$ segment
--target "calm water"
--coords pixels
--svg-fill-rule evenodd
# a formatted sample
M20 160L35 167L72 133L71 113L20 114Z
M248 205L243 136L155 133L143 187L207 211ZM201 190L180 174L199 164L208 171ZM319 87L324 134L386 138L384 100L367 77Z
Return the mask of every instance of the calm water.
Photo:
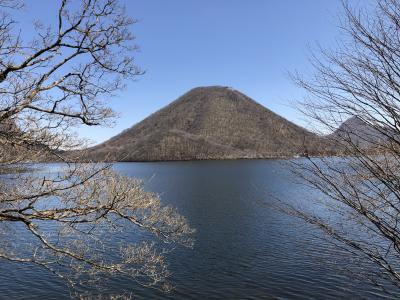
M144 179L148 190L160 193L163 202L176 206L181 213L186 216L192 227L197 229L195 246L193 250L183 248L179 248L168 256L172 278L175 288L173 293L166 295L156 290L135 288L135 299L344 299L371 299L384 298L385 294L376 287L367 282L355 280L353 275L343 271L345 267L351 267L355 273L359 271L347 254L324 240L318 231L300 221L280 213L266 205L275 196L307 207L310 191L298 184L282 162L270 160L245 161L174 162L162 163L120 163L114 167L124 174ZM68 299L68 291L62 282L36 267L0 262L0 299ZM115 283L111 291L118 292L132 287L121 279Z

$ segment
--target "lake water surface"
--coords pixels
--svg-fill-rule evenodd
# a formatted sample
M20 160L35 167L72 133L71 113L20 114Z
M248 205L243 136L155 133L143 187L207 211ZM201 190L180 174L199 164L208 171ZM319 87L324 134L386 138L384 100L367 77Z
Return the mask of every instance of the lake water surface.
M241 160L237 161L168 162L162 163L120 163L115 165L115 169L124 174L146 180L146 189L159 193L164 203L173 205L187 218L191 226L197 229L194 249L178 248L167 256L175 290L167 295L157 290L135 287L134 299L371 299L391 298L366 280L356 280L354 275L343 271L347 267L358 273L359 265L352 267L351 257L344 251L327 242L317 230L301 221L281 213L267 205L275 196L289 202L307 206L311 191L299 184L282 161L268 160ZM0 262L0 299L68 299L69 295L64 283L37 267ZM112 289L116 292L133 288L122 280L116 281Z

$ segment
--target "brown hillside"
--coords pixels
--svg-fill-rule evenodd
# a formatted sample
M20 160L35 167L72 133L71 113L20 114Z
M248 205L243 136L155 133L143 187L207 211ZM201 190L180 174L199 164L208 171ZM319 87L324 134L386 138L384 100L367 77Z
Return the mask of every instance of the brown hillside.
M118 161L147 161L170 160L214 159L263 158L292 156L302 154L307 147L309 152L318 152L317 147L321 141L317 136L279 116L238 91L224 87L215 86L195 88L144 120L107 141L88 150L88 158L95 160L101 160L106 159Z

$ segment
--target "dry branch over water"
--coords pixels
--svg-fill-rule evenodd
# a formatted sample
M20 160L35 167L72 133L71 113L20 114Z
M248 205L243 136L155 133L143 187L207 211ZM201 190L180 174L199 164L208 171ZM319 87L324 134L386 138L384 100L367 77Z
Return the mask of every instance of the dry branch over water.
M4 0L0 0L0 162L3 172L0 182L0 258L8 261L38 265L65 280L74 292L90 292L89 283L96 287L101 275L103 287L107 278L122 276L145 286L151 286L168 290L168 271L163 252L173 244L179 244L190 247L193 241L191 237L193 232L186 220L173 209L162 205L158 196L144 190L142 182L116 174L108 164L81 164L71 161L37 172L14 172L10 174L9 170L21 167L21 163L40 161L64 161L60 153L84 144L73 132L81 125L93 126L107 124L113 120L114 114L103 99L107 99L123 87L125 81L143 73L134 64L133 54L135 49L131 27L136 21L126 15L118 0L86 0L77 2L65 0L60 0L57 11L52 12L57 21L56 25L47 27L38 22L33 25L37 35L25 41L19 33L18 24L9 12L25 3ZM136 244L117 238L122 232L138 236Z

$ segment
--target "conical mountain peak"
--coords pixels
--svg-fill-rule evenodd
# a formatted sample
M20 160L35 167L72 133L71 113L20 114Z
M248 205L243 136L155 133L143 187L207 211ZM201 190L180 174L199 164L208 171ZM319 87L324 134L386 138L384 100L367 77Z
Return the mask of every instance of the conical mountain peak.
M319 140L317 136L279 116L240 92L229 87L217 86L207 86L192 89L168 105L137 124L98 146L89 149L90 157L96 160L108 157L113 160L124 161L192 160L201 159L227 159L285 157L301 154L305 148L314 149Z

